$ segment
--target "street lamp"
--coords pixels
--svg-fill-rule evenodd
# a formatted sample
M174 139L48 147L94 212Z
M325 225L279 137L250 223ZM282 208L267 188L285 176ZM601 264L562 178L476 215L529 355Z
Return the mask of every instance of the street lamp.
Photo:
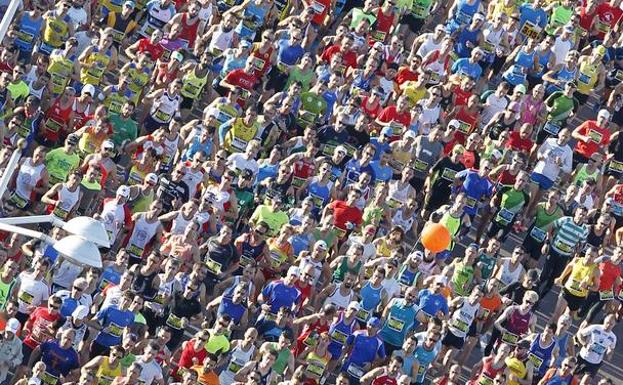
M42 215L38 216L28 216L4 218L0 218L0 230L25 236L30 238L34 238L50 244L67 260L81 266L90 266L98 268L102 267L101 256L97 246L109 248L110 246L108 235L102 223L90 217L76 217L66 222L52 215ZM4 196L10 178L17 168L22 152L25 147L25 141L20 140L9 161L0 181L0 199ZM64 230L70 234L59 241L41 232L17 226L28 224L41 224L47 223Z

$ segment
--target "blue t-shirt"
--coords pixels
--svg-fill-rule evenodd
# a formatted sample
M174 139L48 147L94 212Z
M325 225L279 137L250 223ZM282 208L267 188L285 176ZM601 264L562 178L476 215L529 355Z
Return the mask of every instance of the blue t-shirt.
M452 65L451 72L454 74L463 75L467 76L476 81L480 78L482 74L482 70L481 66L477 63L471 63L468 58L460 58Z
M436 294L428 289L425 289L420 292L419 297L419 305L420 309L428 315L433 316L439 311L443 311L442 312L447 315L448 313L448 306L447 299L441 294Z
M532 4L526 3L520 6L520 14L519 29L520 31L527 20L541 28L545 28L548 23L548 16L546 12L543 8L534 9Z
M79 304L79 301L71 297L71 292L67 290L60 290L55 294L62 299L62 302L60 310L60 314L65 318L70 316Z
M423 345L425 341L426 336L427 332L423 332L415 334L417 341L417 346L414 355L419 364L421 369L418 372L417 378L415 380L416 384L423 384L426 373L431 364L435 359L441 349L442 341L438 341L432 349L433 350L427 350Z
M471 215L475 215L477 212L477 204L483 196L491 196L493 193L493 189L494 185L488 177L481 177L478 172L478 170L466 169L456 174L456 177L464 181L460 188L460 189L466 193L467 197L467 202L464 209L465 213Z
M348 345L352 345L353 347L346 363L345 368L351 363L361 367L372 362L377 358L384 359L386 354L383 342L378 335L370 336L367 335L367 330L359 330L348 336L346 343Z
M269 283L261 292L265 302L270 306L270 313L276 314L280 308L285 307L292 310L296 305L298 305L301 299L301 293L296 287L292 286L293 287L287 286L282 280L278 280Z
M376 175L373 168L371 164L365 166L361 166L358 160L353 158L347 162L344 168L346 175L345 185L357 182L359 178L360 174L365 172L371 175L371 179L370 184L374 184L376 179Z
M58 341L54 340L45 342L40 345L41 356L41 360L46 366L46 373L54 377L67 376L72 370L80 368L79 357L75 349L72 347L65 349L60 346Z
M391 151L390 150L390 143L386 141L384 142L379 142L379 137L372 137L374 138L370 138L370 142L376 149L375 154L373 159L375 160L379 160L382 154L382 153Z
M100 310L96 315L97 319L103 327L102 331L99 332L95 340L98 344L109 347L121 344L123 331L124 328L130 326L134 323L135 317L134 313L129 310L120 310L115 306L109 306Z
M374 175L375 175L377 181L389 182L392 179L393 171L392 167L388 165L384 166L380 166L380 161L372 161L371 165L374 171Z
M290 47L290 43L289 39L283 39L278 42L278 62L291 66L296 64L299 60L305 53L305 49L298 44Z
M407 306L405 299L392 299L391 306L388 315L380 331L380 335L385 342L397 347L401 347L407 334L414 328L417 323L415 316L419 310L416 305Z
M465 28L458 34L455 45L454 49L457 54L460 58L467 58L470 56L472 48L469 48L466 44L468 41L472 43L474 47L478 45L478 39L481 29L472 30L468 28Z

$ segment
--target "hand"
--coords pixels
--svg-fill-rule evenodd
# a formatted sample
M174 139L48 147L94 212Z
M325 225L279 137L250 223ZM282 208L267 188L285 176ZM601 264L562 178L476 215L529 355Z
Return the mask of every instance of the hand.
M562 279L558 278L554 280L554 284L557 286L558 286L562 287L564 283Z

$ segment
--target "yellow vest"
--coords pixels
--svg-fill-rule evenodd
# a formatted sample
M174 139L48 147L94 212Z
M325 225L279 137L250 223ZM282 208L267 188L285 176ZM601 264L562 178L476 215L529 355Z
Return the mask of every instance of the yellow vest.
M572 271L566 282L565 287L569 292L575 296L580 297L586 297L588 294L588 288L582 288L580 284L583 282L590 282L592 279L593 272L597 265L596 263L586 264L583 258L573 265Z
M578 84L577 91L585 95L589 95L593 89L598 79L598 64L593 64L585 60L580 66L578 76Z
M248 128L244 123L243 118L238 118L234 120L230 129L226 134L224 138L224 146L227 151L231 153L238 152L245 152L248 142L255 138L257 131L258 125L256 121Z

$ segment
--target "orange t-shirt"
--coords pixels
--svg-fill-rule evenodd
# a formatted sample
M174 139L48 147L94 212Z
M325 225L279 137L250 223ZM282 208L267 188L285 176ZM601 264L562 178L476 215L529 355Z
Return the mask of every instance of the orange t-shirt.
M217 374L213 371L208 372L204 373L203 369L203 365L196 365L191 368L194 370L198 373L198 382L203 385L220 385L219 378Z
M480 305L485 310L484 314L487 319L490 315L494 313L502 307L502 301L500 296L498 295L488 298L483 296L480 301Z

